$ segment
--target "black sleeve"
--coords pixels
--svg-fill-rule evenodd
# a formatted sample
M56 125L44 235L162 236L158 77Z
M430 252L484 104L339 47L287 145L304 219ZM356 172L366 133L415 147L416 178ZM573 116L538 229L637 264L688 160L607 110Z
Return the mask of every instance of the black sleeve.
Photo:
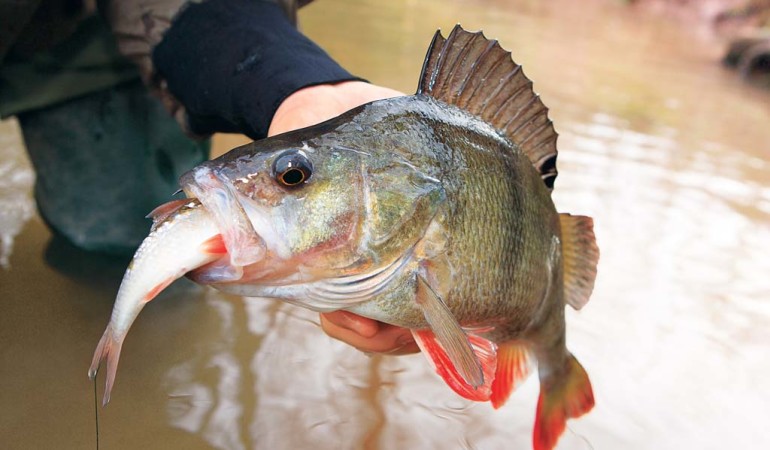
M153 52L153 62L159 75L166 80L170 92L185 106L191 131L201 135L216 132L242 132L255 140L265 137L271 120L280 103L292 93L304 87L359 79L343 69L320 48L298 31L274 2L249 0L209 0L191 4L180 13Z

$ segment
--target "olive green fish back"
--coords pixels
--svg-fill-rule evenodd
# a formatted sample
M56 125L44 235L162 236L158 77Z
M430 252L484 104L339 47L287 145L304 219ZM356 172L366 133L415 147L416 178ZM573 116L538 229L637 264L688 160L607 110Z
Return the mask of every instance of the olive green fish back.
M510 52L503 49L496 40L488 40L482 32L472 33L466 31L457 24L446 39L437 31L429 48L423 67L417 94L427 95L465 110L489 123L523 151L538 171L549 190L553 188L557 174L556 165L557 151L556 146L557 134L547 114L548 110L532 88L532 82L523 73L521 67L512 60Z

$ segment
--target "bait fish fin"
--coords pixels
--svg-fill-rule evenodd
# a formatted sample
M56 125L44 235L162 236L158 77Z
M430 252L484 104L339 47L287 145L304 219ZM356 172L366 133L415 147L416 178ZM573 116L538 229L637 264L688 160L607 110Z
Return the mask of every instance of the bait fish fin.
M474 386L468 383L458 371L457 367L452 361L434 333L428 329L412 330L413 337L421 350L426 356L436 372L454 392L466 399L482 402L489 400L492 393L492 386L495 374L496 360L496 347L494 343L475 334L468 334L468 339L475 355L481 364L484 382L478 386Z
M566 302L575 309L579 310L587 303L592 292L597 274L597 266L599 258L599 251L593 230L593 221L590 217L565 214L559 214L562 239L562 257L564 268L564 289Z
M491 394L490 401L495 409L499 408L504 405L513 391L527 379L532 367L532 362L530 357L530 353L525 343L518 341L510 341L499 345L497 353L497 362L494 380L491 387Z
M417 278L417 290L416 301L423 313L435 337L445 351L449 359L464 380L474 388L484 385L484 376L482 366L474 352L468 337L444 302L423 276L418 273Z
M110 400L111 392L114 385L118 364L123 342L125 335L121 336L116 336L111 326L108 326L99 342L93 357L88 373L90 379L95 379L97 372L102 361L106 361L105 389L102 404L104 407Z
M197 200L186 198L184 199L179 199L170 201L159 206L153 209L146 217L153 219L152 231L161 223L186 204Z
M494 127L522 150L537 170L549 190L553 188L557 172L556 168L557 150L556 146L557 134L548 115L548 110L532 88L532 83L523 73L520 66L512 60L510 52L503 49L496 40L487 39L482 32L470 33L457 24L446 39L440 31L436 32L425 59L417 92L458 107L480 118Z
M201 249L204 253L208 254L217 255L223 255L227 253L227 249L224 240L223 236L220 234L218 234L208 239L201 244Z

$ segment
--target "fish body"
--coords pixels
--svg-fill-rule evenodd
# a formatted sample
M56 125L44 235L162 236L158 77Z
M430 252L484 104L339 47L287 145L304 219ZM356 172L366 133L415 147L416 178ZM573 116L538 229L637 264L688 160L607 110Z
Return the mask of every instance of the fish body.
M440 264L452 272L443 300L462 326L497 324L497 341L513 337L530 323L550 284L560 284L558 241L560 234L558 215L545 185L524 154L485 122L455 107L440 102L425 94L373 102L324 124L330 130L318 136L308 134L309 130L286 134L272 142L285 141L284 148L302 147L317 167L322 154L345 161L328 182L338 188L326 195L321 208L331 211L344 211L351 226L344 242L356 244L344 264L317 276L311 273L299 279L261 283L262 272L252 277L210 283L220 289L248 296L268 296L294 302L318 311L336 310L352 299L347 310L399 326L418 329L427 327L425 316L414 300L415 273L423 263ZM231 151L226 158L209 162L205 165L225 179L242 179L240 163L251 173L271 171L257 143ZM356 285L345 274L370 274L395 262L400 270L363 302L352 289L338 301L323 293L332 289L329 279L339 279L339 284ZM330 232L323 226L298 227L292 230L256 231L260 235L285 233L296 238L297 245L287 251L302 255L301 242L310 242L309 248L315 250L320 237L339 230L338 221ZM254 193L252 184L235 182L246 204L262 200ZM394 193L394 186L418 186L415 191ZM281 256L266 257L272 267L281 265ZM297 204L307 199L300 192ZM561 298L561 290L555 289L552 294ZM300 276L301 268L291 275Z
M556 174L556 135L546 109L509 53L479 33L469 33L457 26L446 39L438 32L430 46L416 95L376 101L357 108L321 124L242 146L185 174L180 181L186 194L199 200L225 251L194 267L184 266L190 279L239 295L276 298L321 312L344 310L409 329L437 372L453 390L464 397L501 406L537 361L541 386L532 445L538 449L553 448L569 417L578 417L593 407L593 393L585 371L565 347L564 304L579 308L588 300L593 286L598 256L590 218L557 213L550 194Z

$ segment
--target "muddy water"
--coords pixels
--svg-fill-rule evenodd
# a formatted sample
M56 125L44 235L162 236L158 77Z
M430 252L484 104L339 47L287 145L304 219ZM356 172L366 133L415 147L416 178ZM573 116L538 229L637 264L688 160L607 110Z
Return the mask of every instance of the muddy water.
M378 83L413 92L426 46L435 28L450 29L458 20L469 29L481 28L504 43L536 84L560 133L560 174L554 197L560 210L594 216L602 257L595 294L583 312L568 311L568 344L592 377L597 403L595 411L568 426L559 448L631 449L670 448L766 448L770 443L765 424L770 415L770 360L767 356L770 328L770 95L742 83L715 63L721 48L708 30L627 10L619 2L445 1L323 1L302 12L303 29L349 69ZM369 357L324 336L313 313L265 300L236 298L181 281L148 306L133 327L125 345L111 404L99 412L101 448L337 449L342 448L529 448L538 386L532 377L500 411L459 399L432 373L423 357ZM0 225L8 266L0 271L0 448L87 448L95 446L94 387L85 377L91 355L107 321L124 265L49 244L49 234L33 210L28 191L32 177L12 123L0 127ZM219 139L220 151L240 138Z

